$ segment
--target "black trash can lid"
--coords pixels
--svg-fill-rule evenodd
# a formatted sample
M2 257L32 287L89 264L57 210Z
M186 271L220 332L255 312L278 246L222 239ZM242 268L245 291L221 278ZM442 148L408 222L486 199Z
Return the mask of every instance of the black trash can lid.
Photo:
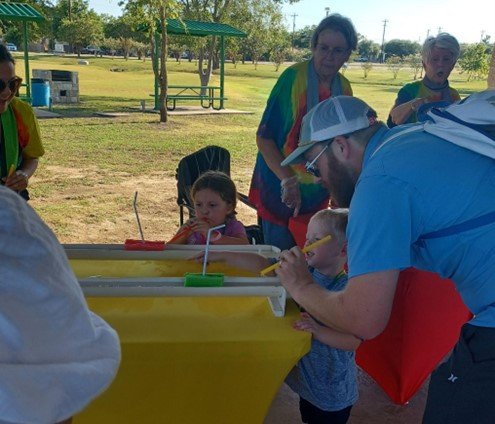
M38 83L42 84L47 81L41 78L31 78L31 83Z

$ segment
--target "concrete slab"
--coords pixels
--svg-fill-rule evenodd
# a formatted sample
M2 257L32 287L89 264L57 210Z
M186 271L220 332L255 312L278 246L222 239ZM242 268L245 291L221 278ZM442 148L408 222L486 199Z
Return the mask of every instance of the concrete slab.
M181 107L176 107L176 109L172 111L169 110L168 113L170 116L197 115L232 114L254 114L254 112L231 109L225 109L217 110L209 108L203 108L200 106L179 106ZM159 111L147 107L143 111L142 107L137 109L147 113L159 113Z
M63 117L63 115L58 114L45 109L41 109L34 107L33 108L35 115L38 119L42 119L57 118Z
M125 117L130 116L130 113L120 112L95 112L94 115L98 116L111 118L120 117Z

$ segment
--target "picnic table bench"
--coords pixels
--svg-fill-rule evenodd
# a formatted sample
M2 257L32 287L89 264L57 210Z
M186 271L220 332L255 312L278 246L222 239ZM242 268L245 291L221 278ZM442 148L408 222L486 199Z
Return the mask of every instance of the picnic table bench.
M168 88L166 100L167 110L174 110L176 107L177 101L199 100L202 107L205 108L212 108L219 111L223 106L223 101L228 98L221 96L220 92L221 86L202 86L180 85L169 85Z

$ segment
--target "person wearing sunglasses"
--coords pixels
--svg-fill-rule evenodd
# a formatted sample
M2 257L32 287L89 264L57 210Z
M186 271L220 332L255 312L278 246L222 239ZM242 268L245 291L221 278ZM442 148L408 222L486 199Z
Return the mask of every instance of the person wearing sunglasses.
M357 46L357 34L353 25L349 19L338 14L332 14L321 21L312 35L311 44L312 56L310 60L300 62L286 69L276 83L271 93L257 132L257 146L259 151L257 156L249 193L249 199L256 207L262 222L264 243L286 249L295 245L295 240L288 228L291 217L295 217L299 214L310 215L328 206L329 200L328 193L307 174L301 165L281 167L279 163L297 147L302 119L306 112L321 101L337 95L353 95L350 83L339 71Z
M6 187L18 192L24 199L29 200L29 195L27 188L30 178L36 170L38 165L38 158L44 154L44 149L41 142L39 126L31 106L19 99L16 95L23 80L15 75L15 62L11 54L4 45L0 45L0 183Z

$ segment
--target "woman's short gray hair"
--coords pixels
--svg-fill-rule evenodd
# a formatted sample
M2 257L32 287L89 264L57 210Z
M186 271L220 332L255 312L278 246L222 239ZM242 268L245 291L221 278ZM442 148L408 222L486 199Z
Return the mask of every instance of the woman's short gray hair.
M339 32L343 35L346 40L349 49L354 50L357 48L357 44L358 40L356 31L353 24L351 20L339 14L332 14L322 20L317 27L314 32L311 39L311 49L314 50L318 41L318 38L321 32L328 29Z
M446 49L453 54L454 61L457 61L460 55L460 46L456 38L451 35L447 33L440 33L436 36L428 37L425 41L422 48L422 56L424 63L428 60L434 47L439 48Z

